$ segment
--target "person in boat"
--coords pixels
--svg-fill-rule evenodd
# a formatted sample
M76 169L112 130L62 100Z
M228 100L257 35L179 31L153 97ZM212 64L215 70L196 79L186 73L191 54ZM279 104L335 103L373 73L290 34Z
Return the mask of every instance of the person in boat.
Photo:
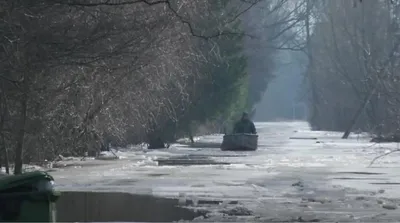
M258 133L256 131L256 129L254 124L249 118L249 116L247 112L243 112L241 119L236 123L235 124L233 132L234 134L237 133L254 134Z

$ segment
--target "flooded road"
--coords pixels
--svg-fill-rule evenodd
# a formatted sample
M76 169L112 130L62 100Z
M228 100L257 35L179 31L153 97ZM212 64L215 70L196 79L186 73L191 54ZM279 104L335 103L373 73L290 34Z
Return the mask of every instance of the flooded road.
M213 135L201 137L195 147L178 144L172 145L169 149L149 151L138 148L117 151L121 159L108 161L92 160L85 161L82 166L60 169L52 173L56 180L58 189L62 190L89 191L115 191L158 196L181 199L183 205L187 205L193 208L203 208L209 211L208 216L196 220L203 221L241 221L245 220L256 221L357 221L400 220L396 210L399 203L396 198L400 198L399 155L393 154L389 157L379 160L370 169L368 166L374 157L391 149L396 149L397 144L378 144L368 143L369 139L361 135L355 135L346 140L340 139L340 133L311 131L305 122L278 122L274 123L256 123L259 134L259 150L252 152L240 152L220 151L218 145L222 140L222 135Z

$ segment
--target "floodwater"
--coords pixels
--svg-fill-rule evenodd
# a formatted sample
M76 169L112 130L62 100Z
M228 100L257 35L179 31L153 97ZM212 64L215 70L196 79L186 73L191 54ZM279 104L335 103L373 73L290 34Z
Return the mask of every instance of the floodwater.
M379 160L372 166L368 167L373 158L398 147L398 144L389 143L383 144L370 143L369 138L364 135L352 135L348 140L343 140L340 133L319 131L311 131L306 122L277 122L273 123L256 123L259 134L259 150L252 152L242 152L220 151L218 145L222 140L222 135L212 135L200 137L195 147L191 147L181 144L176 144L165 150L147 150L137 147L115 151L120 160L107 160L64 161L72 166L55 170L52 174L55 178L57 188L61 190L96 191L118 191L139 194L147 194L190 201L192 208L205 208L211 212L206 218L196 219L200 221L326 221L400 221L397 211L400 196L399 155L395 153Z

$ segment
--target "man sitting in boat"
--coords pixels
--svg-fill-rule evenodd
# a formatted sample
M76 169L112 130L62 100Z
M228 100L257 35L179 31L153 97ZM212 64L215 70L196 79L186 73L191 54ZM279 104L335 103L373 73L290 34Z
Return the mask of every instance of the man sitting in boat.
M258 133L256 131L256 129L254 124L249 118L248 113L244 112L243 112L241 120L240 120L235 124L233 132L234 134L237 133L254 134Z

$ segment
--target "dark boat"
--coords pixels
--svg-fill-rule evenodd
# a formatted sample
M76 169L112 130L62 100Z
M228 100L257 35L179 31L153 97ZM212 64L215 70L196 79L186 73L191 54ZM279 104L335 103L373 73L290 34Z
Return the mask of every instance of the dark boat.
M258 144L258 135L256 134L226 134L228 135L224 135L222 144L221 145L221 150L226 151L253 151L257 150Z

